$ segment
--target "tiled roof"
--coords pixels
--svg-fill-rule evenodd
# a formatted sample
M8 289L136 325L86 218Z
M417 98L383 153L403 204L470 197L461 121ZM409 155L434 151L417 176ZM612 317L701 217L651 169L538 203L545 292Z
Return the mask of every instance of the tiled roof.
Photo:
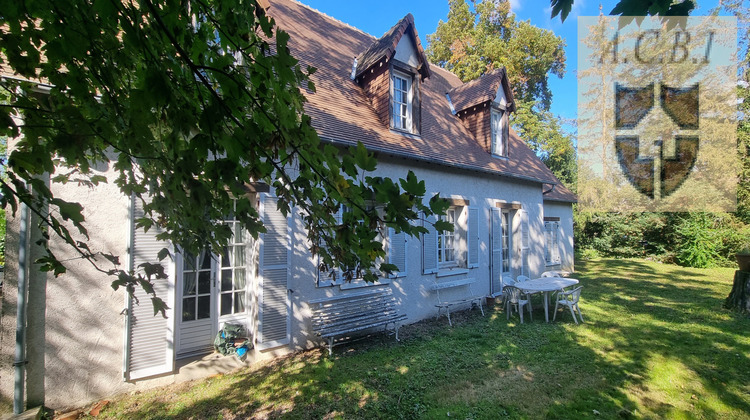
M391 59L395 52L401 38L409 30L412 35L416 45L419 56L420 66L419 71L423 79L430 76L429 65L420 42L414 23L414 19L411 13L409 13L381 37L374 42L357 57L357 65L356 78L361 75L384 58Z
M501 85L503 85L506 96L511 107L511 111L515 111L515 106L512 95L512 91L509 87L505 67L502 67L491 71L476 79L455 88L448 92L456 113L473 106L478 105L494 99Z
M445 94L463 84L455 75L437 66L432 66L430 77L421 84L422 130L419 136L407 136L391 130L378 117L362 88L350 79L352 58L369 49L377 39L365 33L306 6L291 0L271 0L272 5L268 12L276 21L279 26L290 34L289 48L303 66L310 65L318 69L311 77L316 86L316 93L306 93L305 112L311 116L313 125L323 140L342 145L355 145L359 140L370 150L382 154L498 175L530 180L541 183L556 184L557 180L551 172L514 132L510 131L508 159L492 157L469 132L458 117L452 114Z
M578 202L576 195L561 183L559 183L553 186L551 185L543 185L543 201L556 201L574 203Z

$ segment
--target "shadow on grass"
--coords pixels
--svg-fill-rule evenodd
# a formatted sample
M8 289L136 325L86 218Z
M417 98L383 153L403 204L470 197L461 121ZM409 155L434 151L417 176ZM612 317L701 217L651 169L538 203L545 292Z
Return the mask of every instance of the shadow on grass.
M740 418L750 410L748 319L722 310L723 287L732 280L722 281L712 272L694 271L637 261L604 260L582 264L577 275L584 287L581 307L587 322L579 327L572 323L569 313L561 312L562 321L545 324L541 305L536 305L534 321L521 325L516 315L509 320L499 307L491 308L484 318L476 310L455 314L455 328L447 327L445 319L425 321L402 328L402 342L376 338L341 347L329 358L322 349L300 353L233 374L164 389L123 402L121 406L106 410L103 415L146 418L571 418L666 417Z

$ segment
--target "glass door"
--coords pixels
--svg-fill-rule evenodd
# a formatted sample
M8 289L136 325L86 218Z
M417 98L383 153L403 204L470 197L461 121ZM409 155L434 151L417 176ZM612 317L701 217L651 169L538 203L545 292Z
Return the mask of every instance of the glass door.
M177 348L178 355L183 355L209 350L216 332L215 299L215 270L216 264L212 254L204 250L197 257L189 253L182 254L182 265L180 307L179 340Z

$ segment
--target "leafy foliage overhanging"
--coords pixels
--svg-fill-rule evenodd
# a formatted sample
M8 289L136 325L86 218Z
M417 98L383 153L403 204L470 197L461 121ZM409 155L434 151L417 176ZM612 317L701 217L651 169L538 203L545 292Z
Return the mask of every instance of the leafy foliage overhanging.
M273 187L283 214L300 213L313 252L320 253L322 270L341 268L347 280L354 277L353 266L370 282L394 266L375 263L386 256L379 234L387 226L413 235L425 229L411 222L420 214L443 213L447 204L436 196L425 205L425 184L412 173L397 181L373 176L377 161L361 144L347 151L321 142L302 108L306 98L301 89L316 90L309 78L315 68L302 69L288 48L289 34L277 29L256 0L125 0L50 0L30 2L3 1L0 14L0 65L5 73L14 73L17 77L3 79L1 86L11 98L0 107L0 135L9 136L14 144L8 160L8 180L0 183L3 207L10 206L15 211L22 202L37 216L45 238L39 244L46 249L41 268L59 275L67 270L47 244L56 235L101 271L117 277L112 287L126 287L131 294L139 286L153 294L152 283L165 275L162 266L145 265L145 277L123 269L118 257L91 248L82 204L55 196L55 185L75 182L93 188L109 180L96 168L110 164L116 175L114 182L122 193L142 202L146 215L135 222L140 229L162 228L158 237L192 254L208 248L217 253L233 233L220 221L230 213L255 237L265 229L246 187L260 181ZM344 202L349 210L342 225L334 216ZM166 304L155 298L155 312L165 310ZM170 255L166 247L159 255L162 260Z

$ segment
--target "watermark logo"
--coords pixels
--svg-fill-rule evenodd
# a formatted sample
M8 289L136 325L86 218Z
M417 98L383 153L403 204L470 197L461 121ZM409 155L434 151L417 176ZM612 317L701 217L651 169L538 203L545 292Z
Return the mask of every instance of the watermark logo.
M579 176L579 203L585 209L601 211L733 211L736 206L736 173L737 166L736 141L736 19L727 17L636 18L600 17L579 17L579 116L578 120Z

